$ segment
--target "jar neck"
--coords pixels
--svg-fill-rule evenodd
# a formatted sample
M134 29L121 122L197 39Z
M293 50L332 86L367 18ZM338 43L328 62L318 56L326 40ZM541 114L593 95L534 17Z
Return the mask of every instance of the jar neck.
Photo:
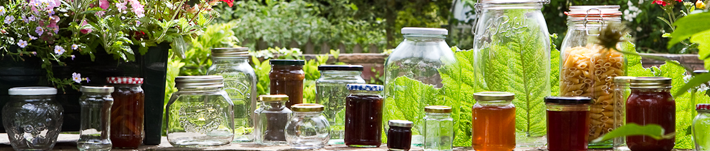
M248 58L246 57L213 57L213 60L215 64L233 64L244 63L248 63Z
M112 94L108 93L104 93L92 92L82 92L84 96L91 97L102 97L109 96Z
M590 17L588 16L585 20L585 16L568 16L568 21L567 19L569 29L584 30L592 30L599 31L605 26L611 23L621 23L621 18L620 16L616 16L612 17L613 16L605 17ZM586 26L585 24L586 21Z
M424 115L434 117L447 117L451 115L451 113L430 113L428 112Z
M322 77L358 77L360 76L362 72L360 71L351 71L333 70L323 70L320 72Z
M631 88L632 93L668 93L670 92L670 88Z
M566 104L550 103L546 103L546 107L548 111L590 111L590 105L588 104Z
M128 88L141 87L141 84L116 84L112 86L115 88Z
M390 128L403 129L410 130L413 128L411 127L407 127L395 126L391 126L390 124Z
M710 113L710 110L695 110L699 113Z
M275 111L282 110L285 108L286 108L285 103L287 101L271 101L267 102L262 102L264 107L264 110L268 110L272 111L277 110Z
M512 100L488 100L484 101L478 101L476 102L483 106L504 106L512 104Z
M217 92L221 91L222 87L208 88L194 88L186 87L188 88L182 87L178 87L178 91L181 92Z
M536 9L538 10L542 8L542 4L543 3L539 2L529 1L531 2L525 2L505 3L482 3L482 7L484 10L503 10L522 9Z
M293 112L294 116L320 116L322 112L322 111L305 112L299 112L295 111Z
M17 100L28 102L41 102L52 101L52 99L56 96L54 95L12 95L11 98L13 98Z
M425 42L440 41L444 41L444 40L446 37L446 35L436 34L405 34L404 37L406 41L421 42Z
M350 90L350 94L353 95L379 95L381 91L373 91L357 90Z
M303 65L272 65L272 70L301 70L303 69Z

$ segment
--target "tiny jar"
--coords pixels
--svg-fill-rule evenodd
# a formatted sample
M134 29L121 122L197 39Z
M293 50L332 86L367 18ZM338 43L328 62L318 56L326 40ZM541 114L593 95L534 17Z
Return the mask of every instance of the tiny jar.
M119 148L136 149L141 145L144 137L144 92L141 86L143 83L143 78L135 77L108 77L107 82L113 85L115 91L111 94L114 99L114 103L111 108L111 123L110 136L113 148Z
M286 132L285 134L288 145L299 150L313 150L323 148L327 143L329 139L329 135L330 127L327 119L322 114L325 106L318 104L296 104L292 106L293 115L286 126Z
M514 93L504 92L480 92L478 93L474 93L474 98L476 102L472 108L472 145L474 150L487 151L512 151L515 147L515 107L512 102L514 98Z
M414 123L409 121L403 120L392 120L388 121L389 129L387 133L387 146L389 151L407 151L411 149L412 131L411 131L413 124Z
M630 82L631 93L626 103L626 124L633 123L640 125L656 124L661 126L664 130L664 135L672 133L675 133L676 125L676 106L674 98L670 95L671 83L671 79L663 77L637 77ZM631 151L668 151L672 150L675 144L675 138L657 140L647 136L628 136L626 139L626 143Z
M614 109L619 109L614 112L614 127L615 129L625 125L626 102L631 91L629 85L632 79L635 79L635 77L627 76L618 76L613 78L615 83L614 87L613 96L612 96L614 104ZM625 137L618 137L613 139L613 145L614 145L613 149L616 151L629 151L629 149L625 142ZM589 139L594 139L593 137Z
M79 89L82 93L79 102L81 106L80 129L80 137L77 143L77 148L81 151L109 151L112 147L112 143L110 139L110 126L111 108L114 101L113 97L111 95L114 91L114 87L108 86L83 86Z
M52 150L55 144L63 123L63 109L62 105L55 101L56 89L52 87L16 87L8 89L8 93L12 99L3 107L2 112L3 125L6 131L11 144L14 150Z
M424 108L425 112L423 131L423 147L425 151L450 151L453 149L454 129L454 122L451 116L451 107L445 106L428 106Z
M548 151L586 151L588 143L589 120L590 112L590 105L593 99L586 97L545 97L547 119L547 135Z
M167 140L174 147L210 147L228 144L233 140L234 132L233 104L227 93L222 89L224 85L222 76L179 76L175 78L175 85L178 90L171 97L165 108L165 117Z
M288 101L285 103L286 107L290 109L293 104L299 104L303 103L303 83L305 78L305 74L303 70L303 65L305 65L305 60L283 60L273 59L269 61L272 66L272 69L269 75L270 81L270 95L284 94L289 97Z
M384 88L382 85L358 84L349 84L346 86L350 93L346 98L346 103L345 126L344 143L350 147L378 147L382 144L381 140L383 111L383 98L380 94Z
M366 82L361 76L364 67L360 65L322 65L317 67L321 74L320 78L316 82L316 103L324 106L324 115L328 120L331 127L329 144L343 144L344 126L345 99L349 94L346 85L349 84L365 84Z
M696 111L699 113L695 117L693 121L692 127L693 133L693 139L695 143L695 149L699 151L701 151L710 150L710 104L697 104L696 107Z
M264 145L274 145L287 144L286 136L285 131L286 126L291 118L292 111L284 105L291 98L286 95L261 95L260 99L262 102L263 110L260 111L259 116L259 122L256 126L256 130L258 134L256 139L257 143Z

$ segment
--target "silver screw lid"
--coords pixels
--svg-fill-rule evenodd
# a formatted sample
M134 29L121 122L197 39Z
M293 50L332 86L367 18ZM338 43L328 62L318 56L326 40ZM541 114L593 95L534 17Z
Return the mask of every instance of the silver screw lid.
M238 47L236 48L213 48L212 51L212 56L215 57L247 57L249 54L248 50L250 49L246 47Z
M56 88L50 87L16 87L8 89L8 93L10 95L55 95L58 93L57 92Z
M394 126L399 127L411 127L413 126L413 122L405 120L389 120L388 123L390 127Z
M203 89L222 88L224 85L222 76L179 76L175 78L176 87L179 89L186 89L184 88L193 89Z
M80 91L86 93L86 92L93 93L113 93L114 91L114 87L110 86L82 86L80 89Z

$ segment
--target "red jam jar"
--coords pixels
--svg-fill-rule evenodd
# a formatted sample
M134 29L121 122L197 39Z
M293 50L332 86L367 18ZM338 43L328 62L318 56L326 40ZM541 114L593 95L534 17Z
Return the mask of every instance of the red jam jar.
M588 143L589 120L591 98L585 97L546 97L545 102L547 109L547 129L548 151L586 151Z
M675 133L676 113L676 107L675 102L670 93L671 85L671 79L662 77L637 77L639 78L632 79L630 85L631 93L626 103L626 123L634 123L639 125L656 124L663 127L665 134ZM674 138L657 140L647 136L626 136L626 142L629 148L633 151L669 151L673 149L675 140Z
M113 85L115 89L113 93L111 94L114 99L114 103L111 107L110 139L112 143L112 148L119 148L136 149L142 144L144 136L144 92L141 86L143 83L143 78L133 77L108 77L107 82Z
M387 133L388 143L387 141L387 146L389 151L406 151L410 150L411 145L412 133L411 128L412 130L413 122L408 121L404 120L391 120L388 122L389 128L389 129Z
M350 91L350 95L346 97L346 107L344 132L344 143L349 147L380 147L382 133L383 103L384 99L380 94L384 88L382 85L356 84L348 84L346 88Z

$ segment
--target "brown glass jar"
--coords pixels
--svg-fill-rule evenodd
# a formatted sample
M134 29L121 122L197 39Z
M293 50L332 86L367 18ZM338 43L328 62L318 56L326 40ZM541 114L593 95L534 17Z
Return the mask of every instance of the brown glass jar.
M108 77L107 82L114 85L115 91L111 94L114 99L114 102L111 108L110 138L114 148L125 148L136 149L142 144L144 136L144 92L140 85L143 84L143 78L131 77Z
M391 120L387 123L389 124L389 129L387 133L388 143L387 141L388 150L391 151L406 151L410 150L411 147L412 131L411 131L413 123L409 121L403 120Z
M305 74L303 70L304 60L279 60L275 59L270 61L271 65L272 65L272 69L269 76L270 80L270 95L284 94L290 98L286 103L286 107L290 108L294 104L299 104L303 103L303 83L305 78Z

